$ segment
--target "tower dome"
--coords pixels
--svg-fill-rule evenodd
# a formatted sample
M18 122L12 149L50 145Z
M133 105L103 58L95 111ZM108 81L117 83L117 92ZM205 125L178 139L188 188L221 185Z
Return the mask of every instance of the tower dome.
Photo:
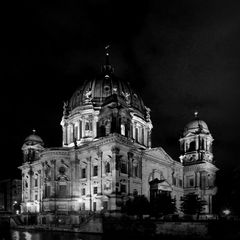
M209 134L210 132L207 125L205 121L199 119L198 117L198 113L196 112L193 114L195 115L195 119L188 123L184 128L183 135L184 137L188 135L189 134L194 134L202 132L203 133Z
M33 130L32 134L25 138L24 143L24 144L28 145L32 145L39 144L43 146L44 144L44 143L41 137L37 135L36 136L36 132L37 131Z
M22 147L23 155L23 161L26 162L32 162L39 159L39 155L44 149L44 143L41 137L37 135L35 129L34 131L33 129L32 134L25 138L24 143Z
M180 159L183 163L187 165L190 164L194 164L197 162L207 161L208 162L212 162L213 158L212 149L212 143L214 139L213 139L211 134L206 123L198 118L198 111L193 114L195 115L195 119L187 124L184 129L183 134L183 136L179 139L180 143L180 147L181 153Z

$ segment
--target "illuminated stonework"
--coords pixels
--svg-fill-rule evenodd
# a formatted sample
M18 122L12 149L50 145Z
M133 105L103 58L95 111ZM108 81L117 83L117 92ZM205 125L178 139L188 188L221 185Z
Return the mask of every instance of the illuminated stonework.
M113 211L120 210L123 202L137 194L144 195L149 199L153 191L157 193L170 193L176 200L177 208L179 209L181 197L191 189L186 186L188 175L201 173L206 167L213 176L216 169L212 163L212 155L210 151L200 152L209 158L207 162L203 156L201 164L192 161L186 151L192 140L190 135L186 135L180 141L185 151L181 158L181 162L173 160L161 147L151 149L151 139L152 123L150 117L150 109L145 106L142 100L132 89L129 84L117 78L114 74L112 66L107 62L103 67L102 74L93 80L85 81L83 85L75 91L69 102L65 102L61 123L63 136L61 148L45 148L42 139L34 133L27 138L22 148L24 159L21 169L22 173L22 212L40 212L44 217L48 214L64 213L81 214L88 210L95 211ZM203 136L209 149L212 141L211 135ZM151 183L156 183L153 190ZM201 138L203 132L196 136ZM184 163L191 162L191 165ZM195 151L191 156L195 156ZM210 207L206 212L210 211Z
M180 138L180 145L181 153L180 159L184 167L184 192L185 194L193 192L199 195L202 199L206 201L205 212L210 214L212 211L212 206L213 198L216 193L217 189L215 185L216 171L218 170L214 164L213 157L212 149L212 145L213 139L211 134L206 123L198 118L197 114L195 112L195 119L185 126L182 138Z

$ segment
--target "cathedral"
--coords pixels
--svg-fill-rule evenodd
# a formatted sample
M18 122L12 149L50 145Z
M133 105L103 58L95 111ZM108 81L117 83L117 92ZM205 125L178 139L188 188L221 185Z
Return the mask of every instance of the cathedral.
M22 197L21 210L22 214L37 213L39 223L50 223L56 214L65 214L73 222L78 223L78 216L87 211L97 212L102 211L117 212L129 198L139 195L144 195L150 200L159 194L170 194L176 201L176 208L180 211L181 198L186 194L194 192L207 202L204 210L205 214L212 214L212 198L216 194L215 177L217 168L214 164L212 150L213 139L206 123L198 118L197 113L193 120L185 126L180 139L180 160L174 160L166 153L162 147L151 147L151 134L153 126L150 115L150 109L146 107L140 96L133 90L128 82L120 79L114 73L114 69L109 61L109 53L107 49L105 55L106 59L100 74L93 79L85 81L73 94L69 101L65 102L63 108L63 115L61 120L62 132L62 146L49 148L45 147L43 139L34 132L26 138L22 147L23 157L23 163L19 168L22 173Z

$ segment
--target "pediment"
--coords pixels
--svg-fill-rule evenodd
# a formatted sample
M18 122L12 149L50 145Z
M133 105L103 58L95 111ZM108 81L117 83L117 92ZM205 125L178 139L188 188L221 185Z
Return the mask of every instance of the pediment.
M147 150L146 149L146 153L150 156L156 159L160 159L162 160L171 162L174 161L165 151L163 148L159 147L155 148L154 148Z

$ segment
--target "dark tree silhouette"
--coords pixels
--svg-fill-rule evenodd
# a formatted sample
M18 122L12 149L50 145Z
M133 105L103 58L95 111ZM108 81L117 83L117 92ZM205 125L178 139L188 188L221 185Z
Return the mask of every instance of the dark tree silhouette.
M202 200L197 194L193 193L189 193L182 198L181 209L183 213L189 215L193 215L197 214L197 219L199 216L199 214L203 211L205 204L206 206L206 201Z
M150 203L151 215L157 217L166 215L175 213L176 211L176 203L175 199L172 199L171 195L161 194L152 199Z
M133 198L134 199L129 199L126 203L122 208L123 212L127 213L129 215L137 215L141 219L144 214L149 214L149 202L147 198L143 195L138 195Z

